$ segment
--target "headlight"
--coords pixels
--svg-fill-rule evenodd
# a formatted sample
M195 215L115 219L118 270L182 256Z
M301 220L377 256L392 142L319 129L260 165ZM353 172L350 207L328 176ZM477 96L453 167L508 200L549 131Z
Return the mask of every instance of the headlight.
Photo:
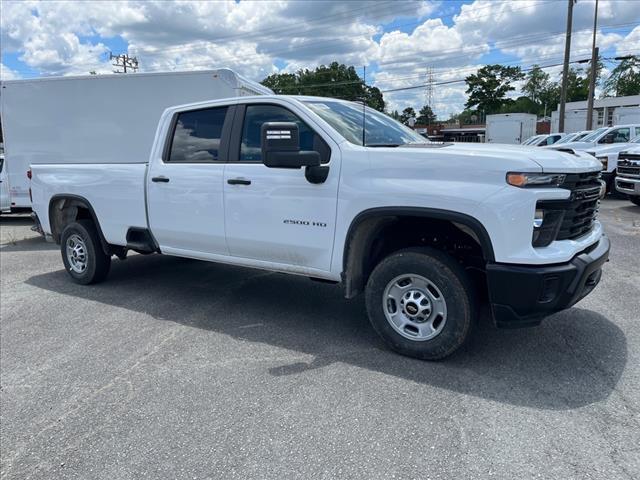
M506 178L507 183L513 186L524 188L527 187L556 187L562 184L566 178L566 174L526 173L508 172Z
M597 156L596 158L602 163L603 169L604 170L606 170L608 167L608 156Z

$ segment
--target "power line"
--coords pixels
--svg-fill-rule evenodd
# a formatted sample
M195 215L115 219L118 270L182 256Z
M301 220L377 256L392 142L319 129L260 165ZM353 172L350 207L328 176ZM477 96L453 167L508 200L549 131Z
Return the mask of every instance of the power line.
M115 56L110 52L109 60L116 60L112 65L118 68L122 68L124 70L114 70L113 73L127 73L127 68L137 71L138 69L138 61L136 57L131 57L127 54L115 55Z

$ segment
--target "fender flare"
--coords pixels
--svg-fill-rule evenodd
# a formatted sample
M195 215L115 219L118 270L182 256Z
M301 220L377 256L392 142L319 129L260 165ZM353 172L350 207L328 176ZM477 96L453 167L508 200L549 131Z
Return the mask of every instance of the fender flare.
M55 232L52 223L52 213L55 205L58 201L63 200L62 207L63 209L67 204L68 201L72 206L76 205L87 209L96 227L99 236L103 251L107 254L110 254L110 247L104 236L97 216L90 202L84 197L73 194L57 194L50 198L48 213L51 233L57 243L59 243L60 236L62 232Z
M375 233L380 231L384 224L383 219L395 218L404 216L419 217L436 220L448 221L466 227L478 243L487 262L495 262L495 257L491 239L485 227L476 218L463 213L447 210L422 207L379 207L365 210L356 215L351 222L344 242L342 264L342 279L345 286L345 294L346 298L352 298L362 289L363 275L362 269L357 267L355 258L351 258L353 241L364 242L364 249ZM363 239L355 239L365 222L369 223L370 227L363 234ZM379 218L381 222L369 222Z

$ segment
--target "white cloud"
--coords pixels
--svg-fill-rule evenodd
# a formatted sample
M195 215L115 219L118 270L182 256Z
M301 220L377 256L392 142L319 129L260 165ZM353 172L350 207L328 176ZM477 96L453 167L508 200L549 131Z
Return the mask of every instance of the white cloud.
M118 37L127 42L129 54L138 56L141 71L178 70L230 67L251 78L258 80L284 66L285 71L309 68L335 60L355 66L378 64L378 71L366 79L383 90L412 86L426 82L426 66L432 66L436 83L463 78L487 61L494 61L496 52L521 65L555 63L564 52L565 2L542 0L499 1L479 0L458 7L446 2L401 0L325 1L194 1L44 2L3 0L0 22L3 52L16 53L27 66L46 75L96 72L107 73L112 70L108 57L109 38ZM639 49L640 41L640 9L636 0L600 0L598 42L602 49L613 49L620 54ZM590 31L593 12L593 0L580 0L574 10L573 58L587 58L591 43ZM465 83L436 85L433 105L441 116L463 109ZM384 94L390 108L419 107L425 102L425 89L417 89ZM610 25L626 25L628 32L610 32ZM436 18L436 9L446 17Z
M0 80L12 80L20 78L20 75L15 71L9 68L2 63L0 63Z

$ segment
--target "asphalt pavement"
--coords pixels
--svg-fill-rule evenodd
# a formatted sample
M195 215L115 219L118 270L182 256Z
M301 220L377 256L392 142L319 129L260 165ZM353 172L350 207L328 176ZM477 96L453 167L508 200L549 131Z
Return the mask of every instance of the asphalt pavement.
M611 259L596 290L573 308L550 317L538 328L500 331L483 321L470 345L443 362L431 363L402 357L387 350L369 326L362 298L346 301L339 286L317 283L304 278L157 255L133 255L125 261L114 260L107 282L89 287L73 284L63 269L58 248L31 233L28 217L0 217L0 478L5 479L215 479L355 478L448 479L461 478L640 479L640 208L624 200L604 200L600 215L612 243Z

